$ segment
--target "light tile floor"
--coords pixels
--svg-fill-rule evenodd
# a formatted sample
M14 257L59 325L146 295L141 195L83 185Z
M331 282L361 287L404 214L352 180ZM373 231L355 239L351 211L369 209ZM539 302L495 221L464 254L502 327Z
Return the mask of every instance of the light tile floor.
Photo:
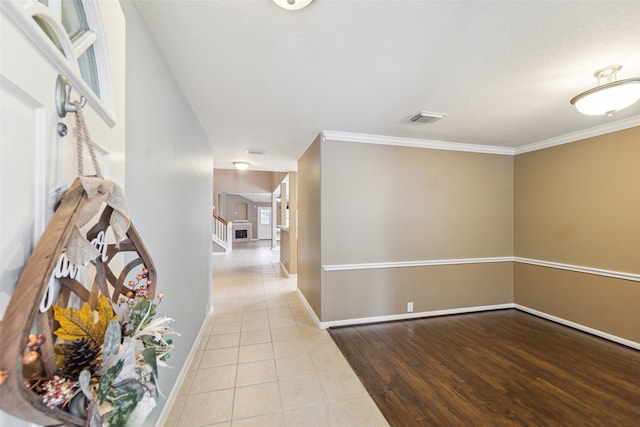
M279 251L271 249L261 241L236 245L232 253L214 256L214 314L206 326L205 334L168 418L166 426L261 426L388 426L387 422L327 332L318 328L310 317L296 292L296 278L286 278L279 265Z

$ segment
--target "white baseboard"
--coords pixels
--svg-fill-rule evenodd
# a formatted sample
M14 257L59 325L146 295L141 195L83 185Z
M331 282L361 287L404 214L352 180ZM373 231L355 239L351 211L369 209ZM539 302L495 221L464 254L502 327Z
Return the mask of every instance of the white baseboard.
M620 337L571 321L515 303L509 303L493 305L458 308L423 312L361 318L346 319L342 320L324 322L320 321L301 291L297 289L298 294L305 307L317 326L321 329L338 326L343 326L394 321L457 314L514 308L521 311L585 332L634 349L640 350L640 343Z
M291 274L286 267L282 261L280 261L280 265L287 278L296 278L297 276L297 274Z
M280 259L280 265L285 274L287 278L290 278L291 276L288 270L282 261Z
M178 394L183 384L184 380L202 340L204 336L204 332L213 312L212 306L207 309L208 313L199 331L195 341L180 372L168 397L161 413L156 423L156 427L161 427L165 425Z
M404 320L453 314L458 314L503 309L514 308L514 304L510 303L494 305L470 307L424 312L409 313L393 315L379 316L360 318L345 319L341 320L324 322L320 321L315 312L312 308L298 287L297 293L315 324L321 329L325 329L336 326L345 326L372 323L386 322L398 320Z
M423 312L405 313L401 314L369 317L339 320L335 321L321 322L319 326L323 329L331 327L340 326L356 325L360 324L386 322L439 316L456 314L473 313L471 312L487 311L514 308L514 304L510 303L502 304L482 306L467 307Z
M308 313L312 318L314 322L319 328L324 329L326 329L321 326L321 323L319 319L314 311L311 306L306 299L304 295L299 288L295 288L298 295L306 309Z
M514 308L557 323L603 338L629 347L640 350L640 343L616 336L590 327L580 324L549 314L524 306L518 304L514 304Z

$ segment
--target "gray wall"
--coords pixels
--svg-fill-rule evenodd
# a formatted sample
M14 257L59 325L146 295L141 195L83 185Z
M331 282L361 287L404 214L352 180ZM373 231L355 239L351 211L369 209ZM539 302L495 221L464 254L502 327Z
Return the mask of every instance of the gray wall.
M173 369L160 368L160 388L168 397L185 362L207 313L211 289L211 212L213 188L212 176L213 166L212 149L202 128L183 96L132 3L123 0L122 6L126 19L127 44L126 93L126 189L131 217L156 264L158 275L158 290L167 295L159 307L159 314L175 318L174 329L182 334L175 338L176 351L168 361ZM146 424L154 425L166 401L161 398Z

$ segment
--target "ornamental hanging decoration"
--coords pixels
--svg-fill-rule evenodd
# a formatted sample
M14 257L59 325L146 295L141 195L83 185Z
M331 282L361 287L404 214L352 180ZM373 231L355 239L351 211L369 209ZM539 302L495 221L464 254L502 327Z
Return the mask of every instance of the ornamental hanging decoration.
M153 408L160 393L157 382L158 366L163 366L173 349L172 340L166 336L176 333L169 326L173 319L169 317L156 317L158 305L164 296L156 293L156 268L136 229L129 219L123 192L116 184L102 177L82 115L81 106L77 105L76 119L77 127L79 175L63 196L49 224L25 265L0 325L0 408L7 413L40 425L114 426L139 425ZM83 177L81 145L88 144L97 177Z

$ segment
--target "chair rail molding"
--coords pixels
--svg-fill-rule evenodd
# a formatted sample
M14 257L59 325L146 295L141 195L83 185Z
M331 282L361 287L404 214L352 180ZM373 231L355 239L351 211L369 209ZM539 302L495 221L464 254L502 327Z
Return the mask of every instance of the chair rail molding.
M610 270L592 267L568 264L550 261L510 256L504 256L502 257L467 258L432 260L396 261L388 262L366 263L340 264L322 265L323 271L340 271L378 269L431 266L446 265L473 264L511 262L515 262L545 267L565 270L608 277L636 282L640 282L640 274Z

